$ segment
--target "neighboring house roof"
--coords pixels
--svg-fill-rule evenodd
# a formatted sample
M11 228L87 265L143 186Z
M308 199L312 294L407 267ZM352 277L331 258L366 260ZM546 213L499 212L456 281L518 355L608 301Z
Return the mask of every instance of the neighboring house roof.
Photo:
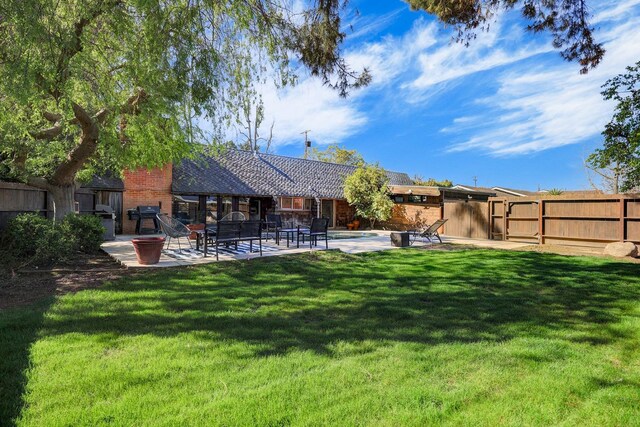
M459 187L443 187L429 186L407 185L390 185L389 188L392 194L402 195L407 194L414 195L439 196L444 193L449 195L454 194L471 194L479 196L484 196L491 197L496 195L496 192L488 188L488 191L470 190Z
M187 159L174 165L172 191L176 194L214 194L248 196L288 196L329 198L340 199L344 198L343 185L344 179L357 169L353 166L283 156L230 149L216 156L204 156L197 159ZM414 184L406 173L388 172L390 184Z
M478 187L474 186L462 185L458 184L451 188L457 189L461 189L469 191L475 191L483 193L494 193L500 197L510 197L514 196L521 197L531 196L537 194L537 193L525 190L513 189L508 188L504 187Z
M124 191L124 185L123 181L119 177L115 177L111 174L108 173L103 176L94 175L91 181L86 183L81 184L81 188L84 188L98 190L107 190Z

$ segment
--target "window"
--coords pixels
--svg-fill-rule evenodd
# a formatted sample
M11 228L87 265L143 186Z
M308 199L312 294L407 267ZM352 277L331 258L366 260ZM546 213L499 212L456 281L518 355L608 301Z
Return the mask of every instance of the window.
M306 199L299 197L280 197L280 209L283 210L297 210L295 211L310 210L311 208L311 199Z
M402 195L394 195L393 197L393 201L396 203L403 203L404 201L404 196Z
M284 210L291 210L292 208L293 198L283 197L281 199L280 208Z

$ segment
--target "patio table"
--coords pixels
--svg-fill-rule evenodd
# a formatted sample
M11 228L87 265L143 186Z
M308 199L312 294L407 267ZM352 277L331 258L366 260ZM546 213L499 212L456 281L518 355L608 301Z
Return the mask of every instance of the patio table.
M299 229L297 227L295 228L284 228L276 231L276 244L279 245L280 243L280 233L285 233L287 241L287 247L289 247L289 240L290 238L292 243L293 242L295 233L297 233ZM308 230L308 227L300 227L300 230L304 230L304 229Z
M215 236L216 232L214 229L208 228L203 229L205 230L195 230L196 236L196 250L200 250L201 242L203 247L204 256L207 257L208 247L208 241L210 236Z

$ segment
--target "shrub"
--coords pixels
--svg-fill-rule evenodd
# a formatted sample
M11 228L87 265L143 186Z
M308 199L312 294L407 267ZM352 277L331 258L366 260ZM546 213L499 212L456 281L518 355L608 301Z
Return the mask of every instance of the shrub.
M12 257L23 262L41 265L55 263L69 258L74 254L81 252L86 253L94 253L98 251L101 243L104 230L99 218L92 216L83 216L72 214L65 217L63 221L56 223L38 214L32 213L19 215L10 221L4 233L4 241Z
M103 241L103 233L106 231L101 222L100 218L92 215L82 215L70 214L65 217L60 226L64 236L72 241L72 245L75 250L85 253L94 253L98 252Z
M11 255L17 259L24 260L39 264L48 264L64 258L71 252L72 243L63 237L53 222L38 214L34 213L28 213L19 215L10 221L6 230L6 238Z

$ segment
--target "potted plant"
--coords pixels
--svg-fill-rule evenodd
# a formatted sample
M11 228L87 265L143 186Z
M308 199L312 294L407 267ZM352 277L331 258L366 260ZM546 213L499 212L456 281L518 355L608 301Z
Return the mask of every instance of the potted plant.
M134 247L139 265L145 265L158 264L165 241L165 237L140 237L132 239L132 243Z

